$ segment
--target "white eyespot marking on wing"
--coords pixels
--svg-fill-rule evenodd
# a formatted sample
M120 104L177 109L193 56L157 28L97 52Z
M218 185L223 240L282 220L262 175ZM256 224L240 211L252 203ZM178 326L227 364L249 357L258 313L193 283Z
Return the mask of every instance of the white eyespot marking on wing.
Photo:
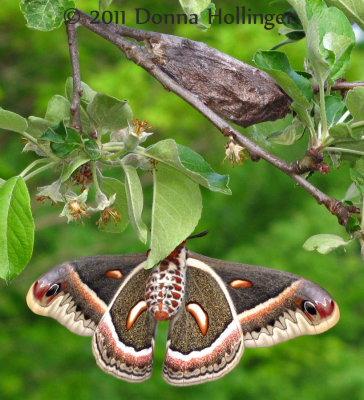
M135 304L130 310L127 318L126 327L127 330L130 330L133 325L137 319L143 311L147 310L147 304L145 300L141 300Z
M187 312L188 310L194 318L199 327L200 330L203 336L205 336L207 332L209 326L208 315L206 312L199 304L195 303L190 303L186 305Z

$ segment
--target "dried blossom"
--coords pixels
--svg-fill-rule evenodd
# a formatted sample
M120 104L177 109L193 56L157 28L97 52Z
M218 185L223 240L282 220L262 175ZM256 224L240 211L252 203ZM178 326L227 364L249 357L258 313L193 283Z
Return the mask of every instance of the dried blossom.
M90 214L87 211L88 207L86 203L87 198L88 194L88 190L86 189L78 196L72 192L67 192L65 195L66 203L60 215L61 216L67 216L67 223L72 222L70 221L82 222L82 218L85 217L90 218Z
M93 176L90 164L91 163L87 162L80 167L77 173L76 173L72 176L72 180L78 184L84 186L86 186L93 182Z
M115 225L117 225L118 221L122 219L121 218L120 213L116 210L109 207L106 207L103 211L100 217L99 221L96 222L97 226L98 224L100 228L102 228L109 222L111 218L114 220Z
M109 200L106 195L100 191L96 193L96 199L95 199L97 206L95 207L90 207L89 206L88 211L93 212L102 211L111 206L115 201L116 197L116 193L110 196Z
M235 142L232 136L230 136L228 142L225 147L225 154L226 154L224 159L223 164L227 158L228 159L231 165L234 166L234 162L236 162L240 165L242 165L242 160L241 162L241 158L248 159L248 156L244 153L242 152L246 149L244 147L237 144Z
M141 121L136 119L131 123L126 128L112 132L110 139L111 142L120 142L124 143L126 151L130 151L134 150L137 146L145 141L149 136L153 134L153 132L147 132L147 128L148 129L152 128L147 121Z
M50 199L53 203L64 202L64 198L60 191L61 184L59 180L58 180L47 186L39 187L38 190L37 195L37 199L38 201L42 201L46 199Z

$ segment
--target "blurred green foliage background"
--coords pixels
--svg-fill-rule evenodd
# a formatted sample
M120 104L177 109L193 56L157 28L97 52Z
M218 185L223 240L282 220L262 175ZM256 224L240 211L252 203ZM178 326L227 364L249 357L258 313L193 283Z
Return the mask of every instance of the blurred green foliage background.
M171 137L201 153L218 172L231 174L232 197L204 191L204 214L196 231L210 230L208 237L189 242L190 249L217 258L267 266L300 274L321 284L335 297L341 308L342 317L338 325L327 333L314 337L302 337L267 349L247 349L238 367L218 381L194 387L176 388L168 385L161 379L161 366L163 361L167 324L160 324L157 338L153 379L140 384L125 383L103 373L96 365L91 352L90 339L76 336L54 321L31 314L25 303L26 290L37 277L58 263L81 256L112 253L130 253L146 250L129 227L123 235L99 233L92 219L84 226L68 225L58 217L60 209L35 202L35 188L52 182L55 177L51 172L29 182L34 215L37 225L34 254L30 264L19 277L7 285L0 285L0 396L2 400L35 399L154 399L158 398L223 400L228 399L318 399L364 399L364 273L358 246L354 245L345 253L340 251L326 256L303 251L302 244L309 236L319 233L345 234L335 218L281 172L264 162L254 163L249 161L232 169L229 163L223 164L225 138L190 106L167 91L143 70L127 60L115 47L82 28L79 32L80 60L83 80L96 90L129 100L136 118L148 120L154 127L155 140ZM26 116L31 115L44 116L48 99L55 93L63 94L65 80L71 74L66 36L63 28L49 33L28 30L15 0L2 0L0 7L0 106ZM270 48L282 40L277 34L277 30L267 31L258 25L216 25L205 34L192 26L176 25L142 25L142 29L161 31L202 41L250 64L255 50ZM22 154L22 140L17 134L1 131L0 136L0 177L6 179L20 172L33 158L31 153ZM348 182L349 165L343 165L326 176L313 177L312 182L333 197L343 198ZM181 12L177 0L138 1L136 5L133 1L115 2L112 8L131 12L135 6L148 8L155 12ZM364 80L363 45L354 48L347 80ZM274 147L270 149L291 162L304 153L306 143L304 139L291 148ZM302 69L305 50L304 41L285 47L295 69ZM146 191L145 219L150 218L151 174L144 174L143 179ZM274 10L264 1L244 1L244 5L257 12ZM87 12L97 8L97 0L78 1L78 7ZM218 7L229 10L238 3L226 0L216 2Z

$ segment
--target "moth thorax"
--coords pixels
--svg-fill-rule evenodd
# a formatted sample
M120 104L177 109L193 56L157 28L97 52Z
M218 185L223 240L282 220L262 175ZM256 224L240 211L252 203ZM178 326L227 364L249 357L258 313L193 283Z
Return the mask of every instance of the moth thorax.
M177 250L159 264L152 272L146 283L145 298L148 308L156 320L163 321L168 320L177 313L183 301L185 290L186 268L186 250L183 246L182 250Z

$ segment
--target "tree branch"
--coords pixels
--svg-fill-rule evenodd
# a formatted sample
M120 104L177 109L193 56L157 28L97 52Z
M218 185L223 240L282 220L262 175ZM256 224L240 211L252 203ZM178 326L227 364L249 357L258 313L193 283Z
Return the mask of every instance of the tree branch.
M138 30L120 26L97 24L90 24L91 18L86 14L80 12L80 23L87 28L115 45L131 60L146 70L160 82L167 90L172 91L191 105L207 118L211 122L227 137L233 136L234 140L247 149L252 159L256 161L262 158L289 176L301 186L316 199L319 204L324 204L331 213L337 216L340 224L345 226L350 216L350 212L359 212L359 210L348 208L339 201L325 194L294 171L292 165L272 154L243 135L229 124L215 112L201 101L198 96L183 87L163 71L155 63L150 53L136 43L124 38L119 35L121 31L131 35L135 38L142 39L142 33ZM146 32L146 36L150 36L151 32Z
M66 23L66 29L68 37L69 50L72 69L73 79L73 95L70 110L72 117L71 127L75 129L80 132L82 132L82 127L80 115L80 103L82 95L81 77L80 72L79 57L76 28L77 29L76 24L70 23Z
M143 42L141 46L134 42L142 50L144 59L148 59L157 67L182 87L198 97L202 102L218 115L223 118L245 127L260 122L282 118L288 113L291 100L267 73L225 54L203 43L176 36L133 29L123 26L109 24L107 31L102 24L90 24L85 14L79 14L82 24L88 24L87 27L102 36L120 47L125 41L114 41L124 35Z
M349 82L343 81L337 81L332 87L331 85L331 90L343 90L345 91L350 90L356 87L364 87L364 82L360 81ZM313 89L315 93L318 93L319 91L319 85L313 85Z

